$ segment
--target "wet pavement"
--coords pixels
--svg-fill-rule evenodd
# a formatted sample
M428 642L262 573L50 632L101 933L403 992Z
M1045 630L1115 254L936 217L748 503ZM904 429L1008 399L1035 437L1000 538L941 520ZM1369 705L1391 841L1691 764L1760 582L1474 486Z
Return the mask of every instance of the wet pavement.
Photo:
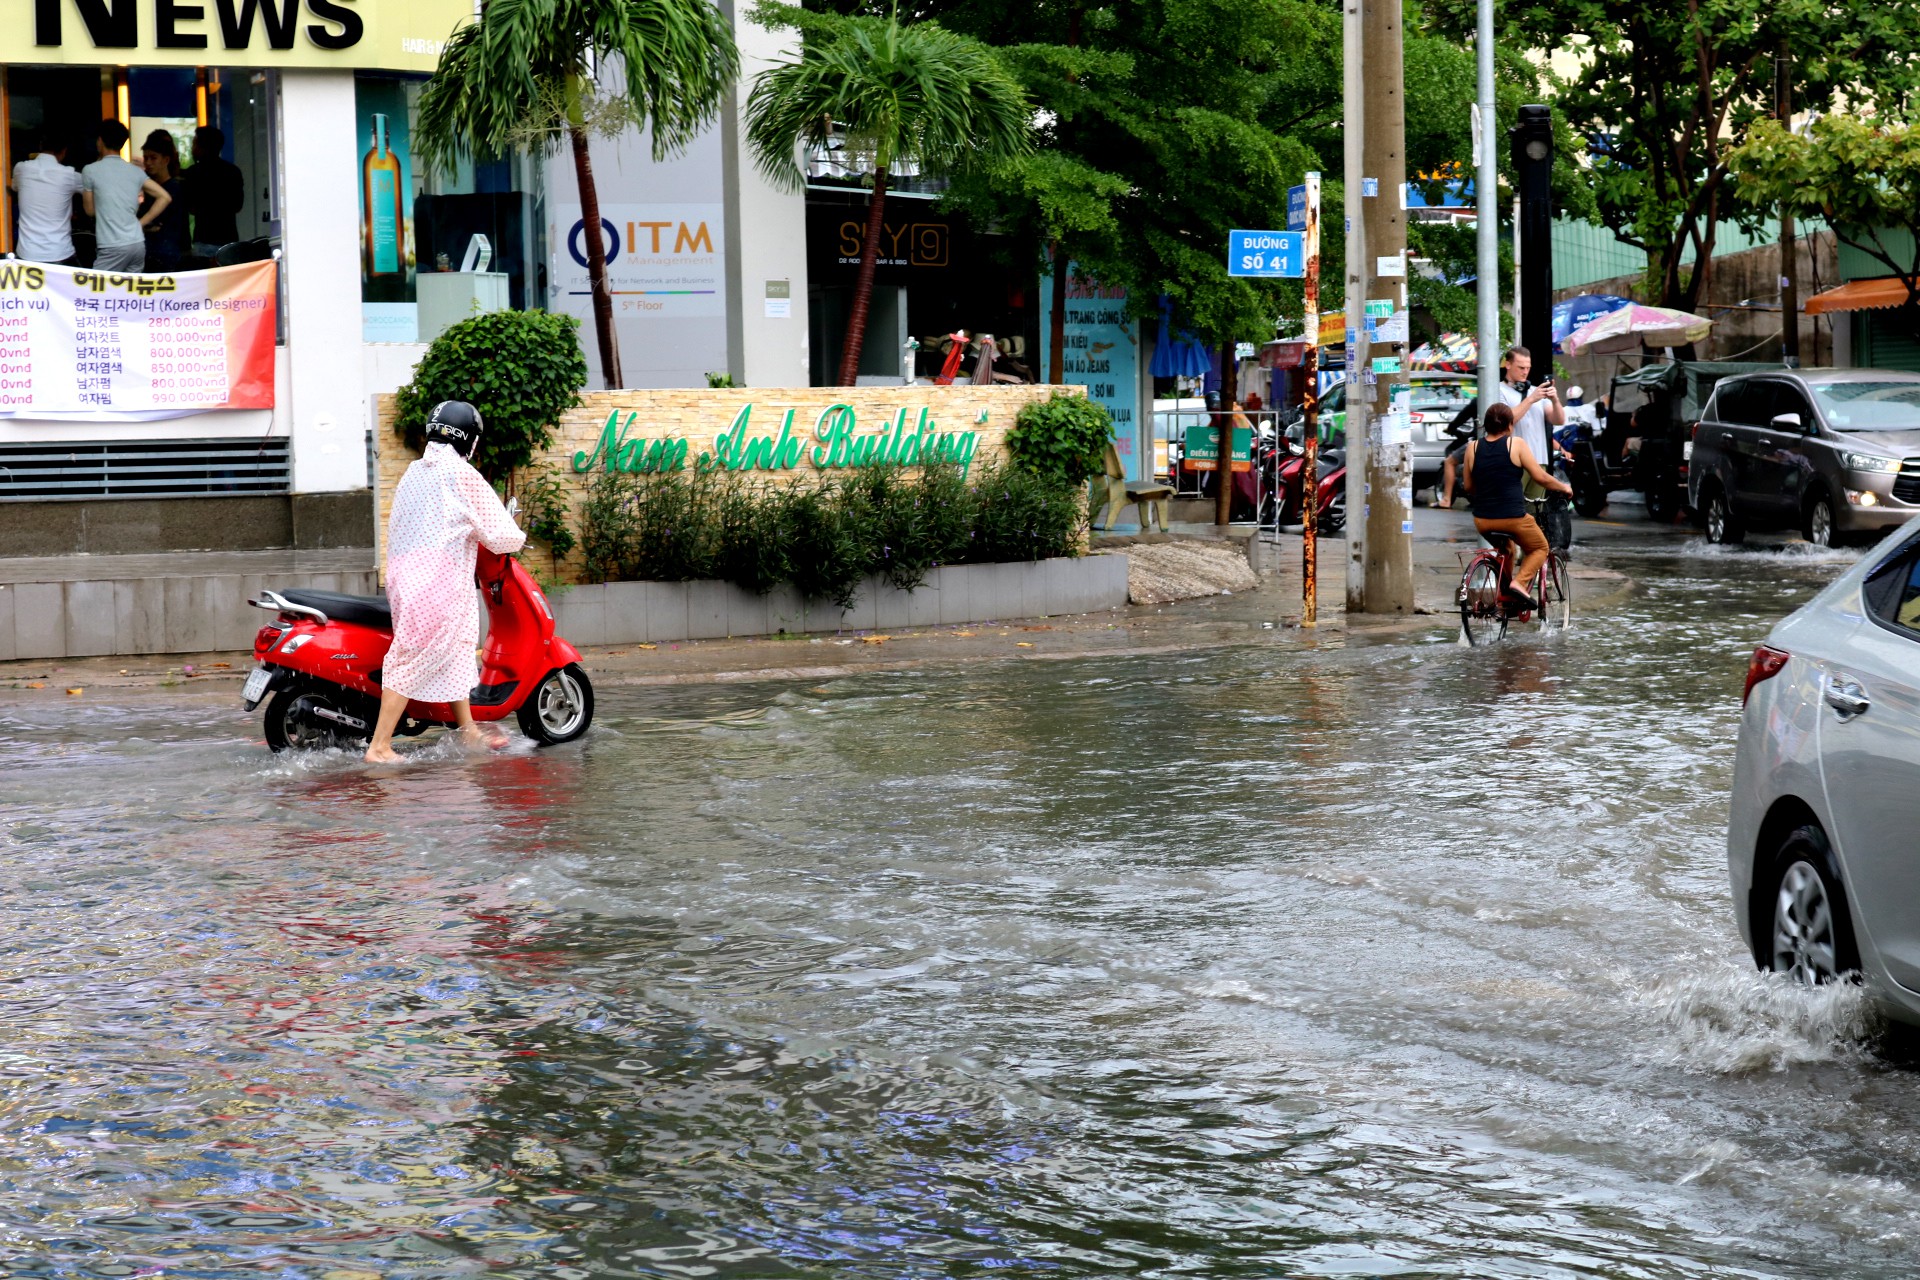
M1857 993L1799 991L1755 974L1735 935L1724 878L1724 810L1741 673L1754 641L1856 554L1783 546L1729 552L1626 534L1593 551L1639 589L1566 635L1462 649L1450 623L1180 652L920 667L837 679L603 689L597 729L577 747L474 761L431 746L406 768L373 772L343 753L271 758L225 688L124 690L112 700L15 694L0 702L0 1274L67 1277L678 1276L1906 1276L1920 1211L1920 1076L1882 1051Z

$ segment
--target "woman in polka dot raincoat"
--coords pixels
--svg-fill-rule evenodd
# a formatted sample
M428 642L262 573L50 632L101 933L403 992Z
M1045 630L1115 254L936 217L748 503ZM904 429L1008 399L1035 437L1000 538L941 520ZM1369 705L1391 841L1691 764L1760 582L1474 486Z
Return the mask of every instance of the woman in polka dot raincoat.
M392 746L392 736L409 700L451 703L461 736L475 746L490 740L472 720L468 696L480 677L475 651L480 639L479 606L474 580L477 547L483 545L496 554L513 554L526 540L487 481L469 463L484 424L478 411L463 401L436 404L428 418L425 455L410 465L396 490L387 536L387 589L395 620L394 639L383 665L381 709L366 760L386 764L401 759Z

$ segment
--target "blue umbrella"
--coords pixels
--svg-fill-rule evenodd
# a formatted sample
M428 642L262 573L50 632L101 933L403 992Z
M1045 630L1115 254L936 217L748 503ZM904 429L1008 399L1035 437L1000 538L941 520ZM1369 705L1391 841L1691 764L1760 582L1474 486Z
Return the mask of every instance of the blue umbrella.
M1552 336L1556 351L1573 331L1594 318L1623 308L1631 304L1630 299L1613 295L1580 295L1554 304L1552 314Z
M1175 337L1171 332L1171 306L1169 297L1162 295L1159 301L1160 318L1157 338L1150 363L1150 375L1154 377L1202 377L1211 370L1213 363L1205 347L1184 332Z

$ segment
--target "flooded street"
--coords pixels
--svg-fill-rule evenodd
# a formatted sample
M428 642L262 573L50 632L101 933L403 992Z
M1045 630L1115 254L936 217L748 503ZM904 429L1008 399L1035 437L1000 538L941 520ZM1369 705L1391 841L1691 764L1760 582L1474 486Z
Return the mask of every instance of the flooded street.
M925 668L829 682L603 688L597 726L581 746L472 762L436 748L404 770L370 771L345 754L272 758L229 693L158 691L107 702L10 696L0 757L0 1276L1165 1276L1908 1276L1920 1222L1920 1074L1880 1053L1857 993L1797 991L1754 974L1728 906L1723 826L1741 678L1754 642L1856 554L1623 542L1604 552L1641 590L1565 636L1462 649L1447 618L1427 630L1183 654Z

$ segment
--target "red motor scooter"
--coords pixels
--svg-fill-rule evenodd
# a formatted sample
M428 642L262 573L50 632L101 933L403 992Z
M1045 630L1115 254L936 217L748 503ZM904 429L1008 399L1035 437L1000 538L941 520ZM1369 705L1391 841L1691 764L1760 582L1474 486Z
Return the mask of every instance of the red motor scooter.
M325 746L371 737L381 697L381 667L392 641L393 623L388 599L306 589L265 590L249 604L277 613L276 620L259 629L253 646L258 665L246 681L242 702L249 713L264 702L264 731L271 750ZM554 617L539 586L513 556L494 554L481 547L476 560L476 583L485 596L489 625L479 681L470 698L473 720L485 723L516 716L524 734L547 746L570 741L584 734L594 715L593 689L575 648L556 634ZM410 702L396 732L413 737L431 726L455 724L450 704Z

